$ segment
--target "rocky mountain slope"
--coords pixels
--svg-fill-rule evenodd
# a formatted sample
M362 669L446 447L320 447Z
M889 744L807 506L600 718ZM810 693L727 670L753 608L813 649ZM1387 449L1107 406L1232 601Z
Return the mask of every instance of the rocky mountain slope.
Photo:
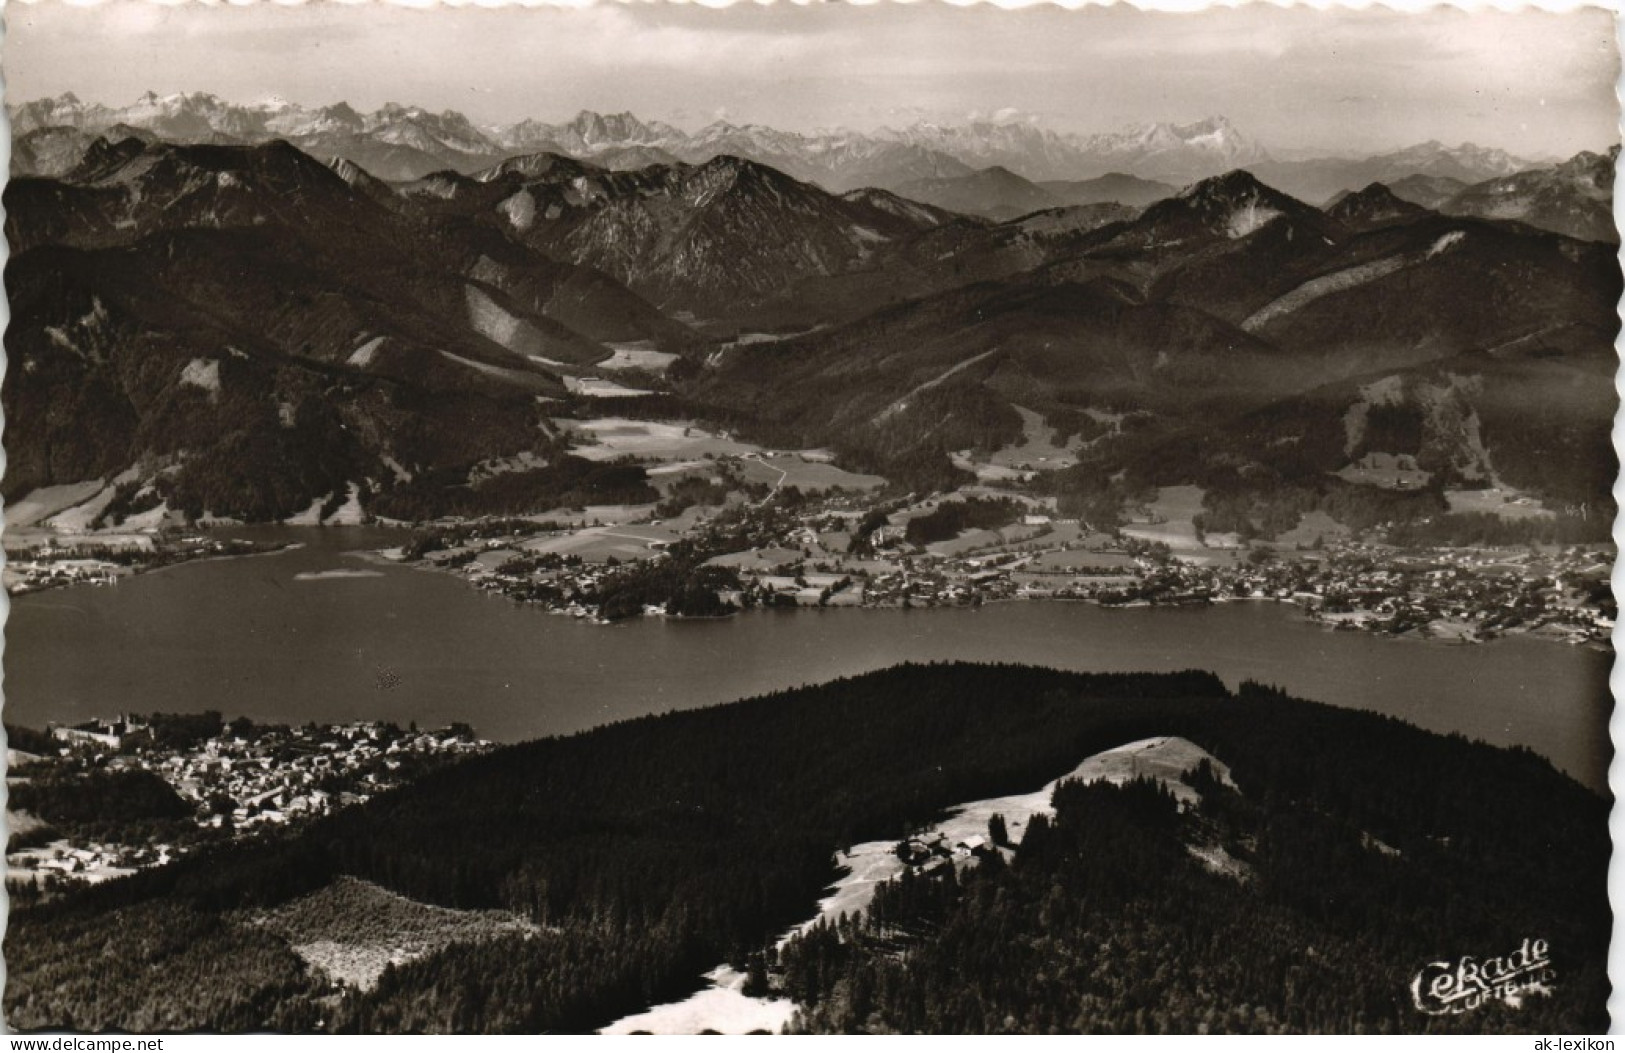
M112 477L135 465L143 478L162 479L175 508L254 518L289 516L352 482L378 489L537 445L543 439L537 398L564 395L554 362L592 362L610 355L603 341L642 339L673 350L687 346L688 332L603 273L542 256L493 229L389 205L284 142L257 146L179 146L102 140L65 180L16 179L6 188L7 235L14 252L5 278L14 314L5 339L11 364L4 391L8 420L30 422L11 431L6 495L53 483Z
M17 175L59 175L95 133L120 139L134 132L189 143L256 143L279 137L320 158L343 157L385 180L414 180L444 169L470 174L516 155L558 152L616 171L677 162L701 165L720 155L750 159L835 193L870 186L894 190L921 180L949 180L997 166L1033 182L1084 183L1117 177L1116 196L1101 196L1102 187L1046 188L1058 204L1117 203L1141 207L1162 194L1121 180L1123 176L1178 186L1244 166L1283 192L1314 203L1379 181L1391 185L1410 177L1456 180L1464 186L1538 167L1498 149L1430 142L1375 156L1282 161L1221 115L1185 124L1158 122L1099 134L1064 134L1017 120L971 120L961 124L922 122L899 128L790 132L762 125L718 121L692 132L627 113L601 114L586 110L560 124L529 118L511 124L479 126L461 113L390 104L364 114L344 103L312 108L280 100L245 106L197 92L160 96L150 93L125 108L84 102L69 94L12 107Z
M898 194L951 211L999 220L1010 219L1063 204L1063 199L1001 166L993 166L965 176L910 181L898 187Z
M1618 243L1620 237L1613 220L1614 175L1619 151L1617 146L1604 154L1583 152L1555 167L1514 173L1469 186L1451 196L1437 207L1448 214L1516 220L1544 229L1587 240Z
M1337 157L1295 161L1266 161L1248 164L1247 168L1267 183L1310 202L1326 201L1341 192L1380 182L1390 185L1412 177L1471 184L1539 166L1498 149L1484 148L1468 142L1453 148L1435 140L1411 147L1369 157Z
M476 222L505 228L506 235L547 255L596 268L615 277L667 310L717 318L746 301L780 292L801 281L859 269L882 247L940 225L947 213L880 192L836 196L756 162L723 155L701 165L656 165L633 172L611 172L555 154L513 158L468 180L446 175L405 188L405 194Z
M1460 403L1454 419L1493 422L1471 440L1457 427L1448 461L1462 467L1488 458L1524 485L1578 499L1608 475L1607 458L1572 459L1605 431L1612 414L1611 372L1620 276L1610 248L1512 224L1443 216L1405 205L1379 188L1368 189L1325 214L1238 172L1199 183L1126 222L1112 223L1029 257L1029 266L895 302L855 321L770 346L733 348L701 383L706 397L756 410L794 437L837 434L856 451L994 448L1016 436L1014 405L1060 420L1080 411L1138 415L1135 438L1098 449L1097 472L1135 461L1174 480L1256 464L1278 482L1336 470L1350 460L1338 421L1359 398L1349 387L1329 413L1327 385L1393 376L1402 393L1446 387ZM968 258L985 257L995 226L960 242ZM1390 453L1418 454L1445 433L1437 429ZM1260 431L1261 419L1292 423ZM921 237L941 242L951 227Z
M1368 229L1418 217L1427 212L1426 208L1397 196L1392 189L1380 183L1373 183L1363 189L1338 196L1328 203L1326 213L1350 229Z

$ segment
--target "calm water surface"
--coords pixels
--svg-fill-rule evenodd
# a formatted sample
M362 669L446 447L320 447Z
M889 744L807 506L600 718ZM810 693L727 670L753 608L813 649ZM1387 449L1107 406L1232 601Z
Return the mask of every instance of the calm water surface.
M4 651L5 720L36 726L128 711L194 711L206 708L284 722L386 719L432 725L467 719L485 737L508 741L576 731L613 720L716 703L884 667L905 660L977 660L1033 663L1083 671L1211 669L1233 686L1248 678L1277 684L1302 697L1394 715L1436 731L1456 731L1500 745L1528 745L1595 789L1607 785L1610 654L1547 641L1513 638L1475 647L1325 631L1285 604L1245 603L1206 608L1110 610L1070 603L1004 603L975 610L754 612L722 621L680 622L650 619L607 627L584 624L474 590L453 576L366 561L355 550L398 543L399 535L359 528L230 530L230 536L298 539L305 547L276 555L186 564L100 588L82 587L23 596L13 600ZM308 576L336 570L369 572L367 576Z

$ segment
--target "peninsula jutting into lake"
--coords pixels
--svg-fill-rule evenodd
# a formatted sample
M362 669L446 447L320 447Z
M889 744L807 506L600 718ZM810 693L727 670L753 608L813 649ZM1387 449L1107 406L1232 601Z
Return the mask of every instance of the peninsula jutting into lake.
M5 528L8 893L4 1021L15 1030L522 1033L1590 1032L1608 1027L1608 791L1619 247L1613 216L1618 62L1607 13L1322 11L1255 7L1190 14L945 5L465 7L76 5L43 0L5 38L12 167L6 190ZM1493 983L1467 989L1461 963L1492 961Z

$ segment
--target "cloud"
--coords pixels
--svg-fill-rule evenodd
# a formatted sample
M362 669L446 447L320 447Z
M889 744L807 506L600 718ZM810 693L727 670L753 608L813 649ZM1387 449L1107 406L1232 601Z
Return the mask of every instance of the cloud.
M1010 124L1037 124L1041 122L1041 115L1016 107L1007 106L991 111L980 109L972 109L964 114L964 119L969 122L976 123Z
M1016 107L1004 107L992 113L992 120L996 123L1038 123L1039 119L1036 114L1030 114Z
M555 50L567 47L570 57L579 64L598 67L667 69L676 71L727 70L743 75L769 73L791 67L803 60L815 45L800 33L788 32L765 34L735 27L721 28L699 24L654 24L638 16L636 10L614 5L602 5L573 12L549 29Z

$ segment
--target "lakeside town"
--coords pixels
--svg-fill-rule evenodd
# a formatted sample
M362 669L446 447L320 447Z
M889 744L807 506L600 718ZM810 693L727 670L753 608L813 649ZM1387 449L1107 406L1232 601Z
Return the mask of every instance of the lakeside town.
M65 883L96 883L166 862L204 846L282 832L397 787L452 759L492 749L464 723L433 731L378 722L298 726L260 725L243 718L226 722L217 711L193 715L123 716L37 730L8 727L7 888L12 896L37 897Z
M156 531L149 533L29 538L7 549L3 576L6 592L13 596L73 585L110 586L133 574L200 559L240 557L278 551L286 545L171 531L161 536Z
M402 530L403 542L372 554L392 562L458 574L474 586L564 616L603 622L635 617L719 617L753 607L961 607L1016 600L1086 601L1108 607L1262 601L1289 603L1326 627L1472 643L1520 632L1605 648L1618 611L1608 583L1615 554L1607 541L1567 544L1529 541L1468 547L1418 544L1380 522L1357 532L1317 509L1268 540L1214 530L1205 492L1195 485L1154 487L1104 514L1065 508L1048 480L1077 462L1076 438L1063 446L1033 414L1024 443L988 453L960 452L954 461L975 480L946 493L905 493L885 479L840 468L830 450L772 450L700 425L612 417L556 418L551 423L564 457L641 477L646 504L566 505L532 514L410 523L366 515L354 486L345 502L336 494L287 526L372 525ZM242 524L188 522L161 502L123 521L106 513L115 487L90 484L26 500L8 511L6 585L12 595L71 584L115 584L131 573L194 559L272 552L297 540L240 540L222 532ZM1443 492L1450 515L1499 523L1510 538L1535 537L1558 517L1530 496L1497 483ZM1366 468L1344 482L1371 493L1413 490L1426 482L1426 472ZM534 458L482 462L469 477L485 480L537 470Z
M1608 546L1407 547L1331 531L1303 542L1241 545L1232 538L1205 538L1152 509L1139 521L1104 530L1055 512L1055 500L986 487L968 487L952 494L874 504L864 494L838 490L744 502L664 521L609 508L588 510L619 521L538 522L506 519L467 523L420 533L411 544L383 553L391 559L459 574L477 587L566 616L602 620L631 616L717 616L752 607L963 607L1010 600L1083 601L1110 607L1260 601L1288 602L1327 627L1473 643L1512 633L1531 633L1576 644L1607 645L1618 612L1608 584L1614 556ZM945 539L920 528L956 505L1000 509L999 526L958 529ZM703 596L698 603L681 587L664 603L653 598L676 582L695 583Z

